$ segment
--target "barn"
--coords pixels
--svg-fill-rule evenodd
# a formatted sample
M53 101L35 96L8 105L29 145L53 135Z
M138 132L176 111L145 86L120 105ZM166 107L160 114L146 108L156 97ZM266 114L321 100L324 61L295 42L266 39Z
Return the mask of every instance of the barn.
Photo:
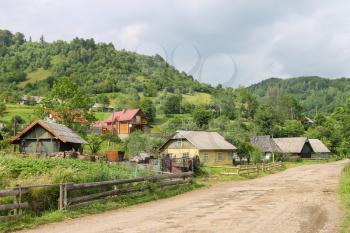
M274 141L280 149L282 154L288 154L292 156L296 156L302 158L311 158L311 156L313 152L313 150L309 141L308 138L304 137L287 137L285 138L275 138L273 139Z
M13 138L11 141L12 144L18 145L19 152L29 154L38 154L49 155L57 152L68 151L78 151L82 152L82 145L87 143L87 142L65 125L55 123L51 123L43 121L36 121L28 126Z

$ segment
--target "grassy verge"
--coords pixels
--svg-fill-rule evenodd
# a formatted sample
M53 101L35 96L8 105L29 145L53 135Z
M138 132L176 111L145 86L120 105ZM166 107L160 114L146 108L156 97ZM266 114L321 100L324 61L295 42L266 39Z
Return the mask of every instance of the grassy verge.
M302 160L294 162L283 162L283 163L286 168L290 168L298 166L306 165L321 164L331 162L333 162L337 160L334 158L329 158L331 159L323 160Z
M350 165L347 165L343 170L341 176L340 186L339 191L342 203L343 211L341 230L342 233L346 233L350 232Z
M280 169L276 169L269 171L261 172L260 170L258 174L256 173L252 173L248 175L239 175L241 176L235 175L223 175L222 173L232 172L231 171L224 168L222 168L202 167L202 170L203 174L195 179L197 183L205 184L209 184L213 183L231 181L242 181L256 178L261 177L278 172L285 169L284 168L284 167Z
M191 191L202 186L197 184L192 184L188 185L175 186L170 188L162 189L156 189L150 192L125 196L119 198L114 201L110 201L103 203L98 203L90 205L86 207L75 210L55 211L46 212L38 216L28 214L24 215L20 218L15 221L4 222L0 222L0 232L9 232L22 229L29 228L33 228L39 225L61 221L65 219L74 218L85 216L90 214L94 214L106 211L111 210L128 207L129 206L142 203L165 198L177 195L187 192Z

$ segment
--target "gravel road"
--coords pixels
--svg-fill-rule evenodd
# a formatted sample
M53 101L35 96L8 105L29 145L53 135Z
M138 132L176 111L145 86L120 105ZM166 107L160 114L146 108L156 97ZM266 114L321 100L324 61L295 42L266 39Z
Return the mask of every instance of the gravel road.
M118 210L42 226L38 228L24 232L60 233L131 232L129 233L144 232L156 233L161 232L199 232L204 233L208 232L261 233L332 233L339 232L340 216L339 202L337 194L337 188L342 167L350 161L344 160L333 163L295 167L276 174L253 180L238 182L227 182L214 185L208 188L198 190L170 198L134 206Z

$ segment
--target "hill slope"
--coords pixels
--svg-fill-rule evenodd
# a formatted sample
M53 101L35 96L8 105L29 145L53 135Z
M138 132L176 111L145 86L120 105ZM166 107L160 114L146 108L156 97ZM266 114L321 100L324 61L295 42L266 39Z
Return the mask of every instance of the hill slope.
M285 79L271 78L250 86L248 90L260 97L266 97L270 89L277 88L286 94L287 94L292 96L299 101L304 109L304 111L311 115L315 114L317 112L315 111L331 113L336 107L345 104L346 99L350 97L350 79L345 78L335 79L330 79L314 76L312 77L301 77Z
M52 87L54 82L63 77L67 76L72 78L90 93L96 94L101 93L122 92L126 93L135 92L143 92L151 96L158 91L166 90L169 92L177 91L183 94L190 93L194 91L209 92L211 87L207 84L203 84L195 80L184 72L180 72L166 62L163 58L158 55L152 56L141 55L136 53L123 50L116 50L112 43L97 43L92 39L84 39L76 38L69 42L61 41L57 41L50 43L44 41L43 39L39 42L26 41L24 35L20 33L14 34L6 30L0 30L0 92L5 92L8 90L16 90L16 93L25 93L33 95L45 95ZM19 98L11 93L7 93L7 97Z

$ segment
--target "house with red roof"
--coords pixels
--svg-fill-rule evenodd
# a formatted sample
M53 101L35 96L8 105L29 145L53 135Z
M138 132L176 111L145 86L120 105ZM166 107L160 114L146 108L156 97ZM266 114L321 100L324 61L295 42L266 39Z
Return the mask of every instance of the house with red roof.
M136 108L138 109L130 109L114 112L106 120L102 121L98 121L93 124L93 128L97 128L102 130L102 132L109 133L113 132L119 135L121 138L126 137L135 130L139 130L143 132L149 132L149 124L148 119L142 111L143 110Z

